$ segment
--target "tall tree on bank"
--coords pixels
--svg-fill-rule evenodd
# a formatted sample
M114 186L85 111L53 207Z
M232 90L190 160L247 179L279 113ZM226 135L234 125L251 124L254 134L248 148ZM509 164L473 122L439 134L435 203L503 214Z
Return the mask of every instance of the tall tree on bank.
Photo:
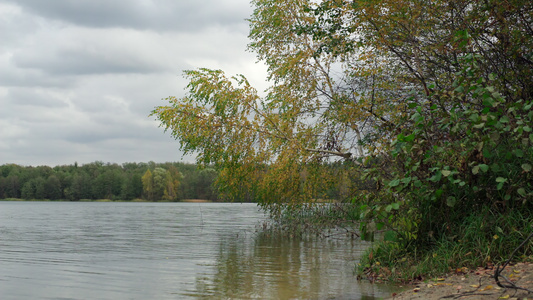
M152 112L180 143L184 152L199 152L198 162L220 168L218 187L235 198L251 192L264 205L275 210L282 204L299 204L314 198L324 198L328 188L343 181L334 178L351 178L367 189L348 193L354 203L362 204L360 216L369 220L362 225L363 232L389 227L405 241L425 242L453 231L453 224L458 224L470 214L472 207L501 215L510 210L532 210L533 118L533 2L524 0L506 1L434 0L430 1L402 0L354 1L254 0L255 10L250 19L250 48L268 67L268 78L272 85L261 98L243 75L229 77L219 70L200 69L184 72L189 81L187 96L182 98L168 97L169 105L158 107ZM326 162L343 161L343 168L327 168Z
M154 182L152 173L149 168L144 174L141 179L142 179L143 190L143 194L146 199L150 201L154 199Z

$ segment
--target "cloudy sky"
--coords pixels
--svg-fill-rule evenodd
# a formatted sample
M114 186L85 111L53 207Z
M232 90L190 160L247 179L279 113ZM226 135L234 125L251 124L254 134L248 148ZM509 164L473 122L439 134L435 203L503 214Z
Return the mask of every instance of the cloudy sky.
M264 85L265 67L257 63L254 54L246 52L248 25L245 20L252 11L248 0L0 0L0 164L13 163L24 165L58 165L99 161L119 163L181 161L178 143L160 128L154 118L148 116L153 107L165 104L161 99L170 96L183 96L186 83L182 76L182 70L203 67L222 69L230 74L242 73L260 89ZM192 161L192 157L184 157L184 161Z

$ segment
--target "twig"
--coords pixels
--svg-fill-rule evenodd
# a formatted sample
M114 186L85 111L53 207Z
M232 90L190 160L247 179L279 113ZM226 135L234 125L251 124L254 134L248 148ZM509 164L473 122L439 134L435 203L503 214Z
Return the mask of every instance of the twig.
M441 297L440 299L451 298L457 299L462 297L464 296L483 295L491 295L494 293L482 293L478 292L478 290L481 286L482 279L485 277L483 276L479 278L478 285L476 289L471 291L467 291L459 294L454 294Z
M465 296L482 295L491 295L494 293L473 293L476 291L471 291L473 292L466 292L459 294L455 294L444 296L438 299L441 299L450 298L457 299Z
M533 290L532 290L522 287L517 286L507 278L501 274L505 267L509 264L511 260L519 249L525 245L533 236L533 233L531 233L512 253L508 259L502 266L498 266L495 271L494 276L495 282L496 280L497 285L503 288L510 288L520 290L524 290L530 293L533 293ZM499 277L502 277L510 285L505 285L500 282Z

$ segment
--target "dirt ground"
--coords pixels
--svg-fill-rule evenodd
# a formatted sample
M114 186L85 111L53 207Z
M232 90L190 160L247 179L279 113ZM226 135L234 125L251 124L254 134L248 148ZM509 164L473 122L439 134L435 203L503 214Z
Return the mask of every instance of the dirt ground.
M502 288L498 286L493 276L495 269L493 266L488 268L479 268L475 270L461 269L446 277L423 281L411 286L406 290L398 294L392 294L390 299L398 300L415 299L466 299L470 300L477 299L507 299L512 300L533 299L533 293L529 293L528 291L509 288ZM519 263L512 265L507 265L502 274L517 286L531 290L533 290L533 263ZM504 279L500 277L500 282L505 285L510 285Z

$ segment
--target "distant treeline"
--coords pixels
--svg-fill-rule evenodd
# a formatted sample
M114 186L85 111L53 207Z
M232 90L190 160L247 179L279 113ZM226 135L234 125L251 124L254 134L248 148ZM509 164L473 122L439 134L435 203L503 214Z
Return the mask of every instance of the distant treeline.
M14 164L7 164L0 166L0 199L6 199L10 198L63 200L78 201L84 199L94 200L99 199L122 200L144 199L150 201L177 201L185 199L203 199L215 201L220 201L213 184L218 172L211 168L198 168L196 164L176 163L125 163L121 165L96 161L92 163L81 165L76 164L52 167L46 166L21 166Z

